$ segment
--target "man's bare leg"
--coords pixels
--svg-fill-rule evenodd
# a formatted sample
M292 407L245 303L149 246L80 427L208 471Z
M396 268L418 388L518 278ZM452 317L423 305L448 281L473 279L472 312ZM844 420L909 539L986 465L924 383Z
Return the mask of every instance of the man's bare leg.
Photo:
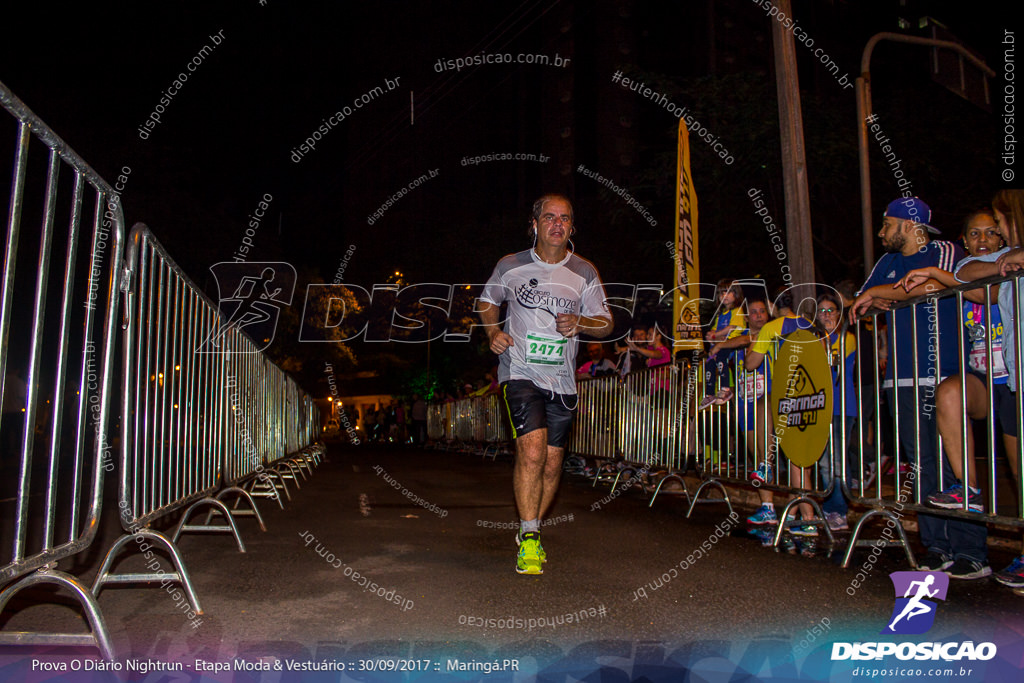
M541 428L519 436L516 440L516 459L514 467L513 480L516 501L520 518L528 521L540 519L545 490L545 482L546 463L548 459L547 428ZM548 498L548 504L555 493L552 489L551 497ZM554 488L558 488L556 480Z
M546 446L547 454L542 477L543 489L537 519L542 520L549 512L560 482L562 471L562 463L564 455L564 448Z

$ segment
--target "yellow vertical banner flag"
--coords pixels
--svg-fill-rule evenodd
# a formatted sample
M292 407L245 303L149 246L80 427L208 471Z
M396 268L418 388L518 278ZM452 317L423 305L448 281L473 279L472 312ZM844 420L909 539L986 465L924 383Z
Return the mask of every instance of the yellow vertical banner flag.
M675 339L674 350L701 348L701 334L699 310L699 262L697 217L697 199L690 170L689 136L685 121L680 117L678 132L677 178L677 198L675 210L675 295L673 301L673 317L675 324Z

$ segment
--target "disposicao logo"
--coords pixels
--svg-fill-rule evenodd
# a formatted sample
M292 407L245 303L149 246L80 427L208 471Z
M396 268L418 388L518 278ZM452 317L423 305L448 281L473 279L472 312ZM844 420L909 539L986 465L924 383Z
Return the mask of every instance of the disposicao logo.
M908 571L891 573L890 578L894 585L896 600L889 623L880 633L884 634L924 634L933 626L938 604L933 600L945 600L949 583L949 576L942 572L922 572Z
M890 577L895 589L895 604L887 625L880 633L884 635L914 635L926 633L933 627L938 605L937 600L945 600L949 584L949 576L941 572L891 572ZM993 659L998 651L994 643L986 642L976 644L971 641L959 642L833 642L831 660L879 660L887 656L895 656L901 660L935 660L952 661L964 659L973 661Z

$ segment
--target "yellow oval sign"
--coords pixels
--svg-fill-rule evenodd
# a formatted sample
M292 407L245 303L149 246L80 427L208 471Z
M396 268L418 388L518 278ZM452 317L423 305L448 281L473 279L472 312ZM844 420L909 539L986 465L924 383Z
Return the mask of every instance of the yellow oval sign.
M819 460L827 445L833 408L832 376L829 361L830 356L821 339L808 330L798 330L783 338L772 369L772 388L770 396L770 405L779 446L789 460L800 467L809 467Z

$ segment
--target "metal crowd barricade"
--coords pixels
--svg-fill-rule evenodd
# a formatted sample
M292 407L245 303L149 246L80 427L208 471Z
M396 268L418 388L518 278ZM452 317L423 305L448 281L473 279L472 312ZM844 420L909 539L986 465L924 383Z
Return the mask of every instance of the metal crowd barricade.
M445 450L453 448L467 452L475 451L485 457L495 458L503 446L511 441L511 431L503 398L495 393L429 405L427 409L427 436Z
M502 447L512 441L510 425L508 419L508 413L502 397L496 393L484 397L485 411L484 417L486 421L484 432L484 440L489 444L485 455L489 454L494 460Z
M854 501L872 508L857 523L842 564L848 567L854 550L878 544L904 547L911 565L917 564L905 538L895 539L884 532L878 540L861 539L870 518L883 517L900 530L899 520L906 511L925 514L946 519L1016 528L1024 527L1024 452L1021 439L1024 416L1022 408L1021 299L1022 273L1003 278L995 277L922 296L893 307L891 314L873 312L872 325L876 331L885 326L885 333L871 335L876 347L870 357L877 359L884 344L897 382L885 381L881 367L858 358L856 384L874 389L859 401L875 414L870 430L861 421L853 436L854 452L849 455L857 482L846 491ZM984 356L986 369L982 382L988 407L984 421L985 437L983 444L975 443L977 483L983 494L983 512L971 511L966 496L960 509L941 509L927 504L925 477L935 481L935 492L954 484L948 458L957 458L961 472L967 474L970 463L966 446L951 454L938 433L937 395L941 392L947 401L958 402L956 435L962 445L972 438L973 424L967 415L966 381L943 384L951 377L965 377L970 341L965 332L964 301L968 292L981 292L980 310L984 316ZM995 390L994 365L1001 350L993 347L991 312L999 300L1013 315L1001 321L1004 348L1017 390L1011 394L1018 438L1011 453L997 437L999 430L993 404ZM933 372L926 372L929 360L921 357L917 345L912 343L908 369L899 365L908 361L904 353L899 359L894 352L900 332L890 323L902 308L913 311L912 335L926 339L928 354L940 359L944 348L953 345L958 363L955 375L941 372L941 363L932 364ZM931 430L935 447L926 453L918 447L910 459L899 444L901 430L912 430L914 444L920 447L923 430ZM885 454L882 448L882 422L891 421L893 441ZM938 307L951 298L955 312L953 329ZM999 449L1006 451L1008 477L999 476ZM926 315L925 330L917 322L919 309ZM869 438L876 445L873 455L864 447ZM1018 342L1007 349L1008 332Z
M124 227L118 193L4 85L0 82L0 105L12 116L17 130L12 149L0 141L0 151L12 154L0 309L0 394L4 407L0 478L0 546L6 549L0 559L0 612L22 589L46 583L69 590L83 607L91 634L0 632L0 644L96 646L108 659L113 655L105 622L94 597L76 577L55 569L57 563L89 548L99 524L104 471L113 468L113 454L119 446L109 440L111 393Z
M579 407L567 449L574 454L606 461L605 469L596 469L594 485L603 480L610 481L613 489L626 474L628 485L643 484L653 470L663 470L667 473L659 480L658 492L665 482L674 479L680 481L683 495L690 496L685 483L679 473L686 468L688 460L694 453L694 432L693 415L697 399L695 373L689 361L677 361L670 364L638 370L623 377L612 376L579 379L578 383Z
M449 441L451 432L449 426L451 422L451 414L450 404L446 403L429 404L427 408L427 435L430 440L435 441Z
M287 449L306 447L299 437L315 435L316 410L300 411L297 406L307 398L284 373L261 354L250 339L237 328L225 324L218 307L195 286L143 224L133 227L127 257L122 432L120 519L126 533L115 542L106 555L92 588L95 595L107 584L181 583L196 613L202 610L176 544L184 531L231 532L242 552L246 551L234 519L242 510L229 510L222 500L229 495L247 501L250 512L265 529L251 494L239 485L244 481L263 482L280 504L279 488L287 493L283 468L294 478L296 470ZM171 555L174 572L160 571L115 574L110 571L117 554L134 540L139 551L158 544ZM187 507L172 538L148 526L154 522ZM210 508L206 524L188 525L191 515L203 507ZM225 518L225 525L208 524L215 510Z

